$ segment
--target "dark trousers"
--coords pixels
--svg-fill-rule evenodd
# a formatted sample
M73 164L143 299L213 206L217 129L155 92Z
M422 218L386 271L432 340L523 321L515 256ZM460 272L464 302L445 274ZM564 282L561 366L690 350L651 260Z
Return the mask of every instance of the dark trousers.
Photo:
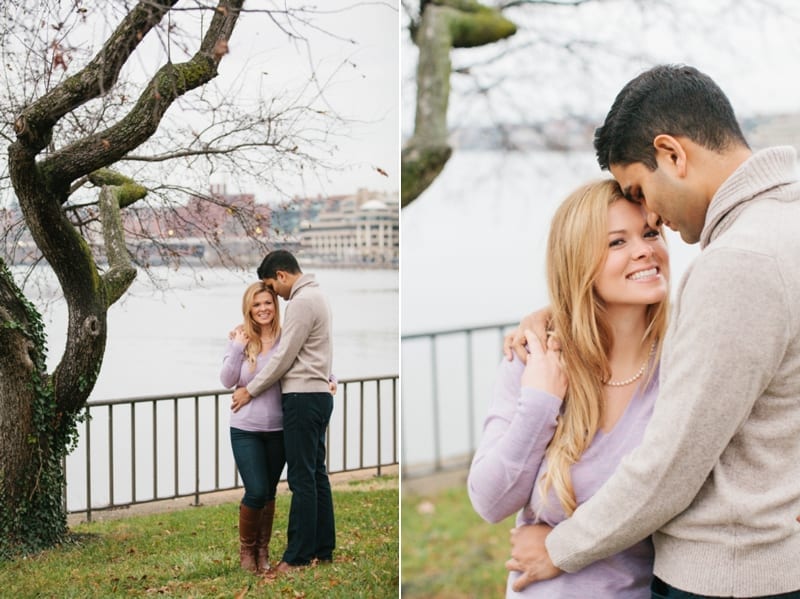
M312 559L331 560L335 544L335 528L332 495L325 463L326 450L325 435L333 408L333 396L329 393L287 393L282 395L284 431L289 486L292 493L287 536L287 547L282 560L291 565L307 565Z
M231 444L235 462L243 483L245 491L242 501L244 505L253 509L262 509L267 502L275 499L277 486L286 461L284 443L284 436L282 431L261 432L252 432L230 427Z
M651 599L720 599L716 596L700 595L677 589L655 576L651 585ZM774 595L758 596L758 599L800 599L800 590Z

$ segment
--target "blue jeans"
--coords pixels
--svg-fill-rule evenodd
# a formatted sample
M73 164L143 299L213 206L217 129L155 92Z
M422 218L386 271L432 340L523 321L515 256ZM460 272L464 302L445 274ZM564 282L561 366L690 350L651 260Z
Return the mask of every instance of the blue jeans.
M325 463L326 450L325 435L333 408L333 396L329 393L287 393L282 395L284 434L288 472L288 482L292 493L287 536L287 546L282 561L292 565L307 565L312 559L331 560L335 544L335 531L334 514L331 490Z
M696 594L681 590L674 587L654 576L651 586L651 599L720 599L716 596L709 596ZM796 591L774 595L759 596L759 599L800 599L800 590Z
M259 432L247 431L231 427L230 434L232 449L237 468L242 479L245 491L242 500L243 504L253 509L262 509L266 503L275 499L277 486L286 461L283 431Z

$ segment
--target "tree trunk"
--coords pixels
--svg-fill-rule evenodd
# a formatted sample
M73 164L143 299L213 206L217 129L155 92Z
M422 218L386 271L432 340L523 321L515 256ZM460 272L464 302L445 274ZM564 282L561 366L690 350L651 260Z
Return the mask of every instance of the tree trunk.
M417 74L417 95L414 133L402 150L401 161L401 206L405 207L418 197L438 176L451 156L452 150L448 141L447 118L451 68L450 53L453 48L473 47L493 43L514 34L517 27L497 10L480 5L474 0L434 0L425 5L414 39L419 51Z
M149 30L162 20L177 0L142 0L123 20L95 58L86 67L23 109L15 122L16 140L9 148L9 174L24 217L32 237L57 276L68 307L67 341L63 355L50 377L45 370L46 341L40 317L19 290L4 266L0 278L0 421L0 557L44 548L58 541L66 533L66 514L62 499L64 481L61 461L76 442L76 427L99 372L106 344L108 307L124 293L136 275L125 245L119 210L144 196L147 191L130 180L104 169L143 143L155 132L166 110L179 96L214 79L244 0L220 0L197 52L186 64L167 64L159 70L129 113L109 128L39 157L40 152L51 142L55 126L62 117L111 88L123 66ZM73 183L83 177L102 187L99 200L108 268L101 274L88 244L63 211Z
M2 401L0 412L0 517L2 540L0 544L0 560L17 551L31 551L57 542L63 535L66 525L61 493L63 476L59 455L51 451L51 440L59 437L52 432L63 427L65 423L54 410L55 405L48 390L49 382L45 371L44 328L38 313L24 298L5 266L0 261L0 348L0 397ZM52 487L52 492L42 491Z

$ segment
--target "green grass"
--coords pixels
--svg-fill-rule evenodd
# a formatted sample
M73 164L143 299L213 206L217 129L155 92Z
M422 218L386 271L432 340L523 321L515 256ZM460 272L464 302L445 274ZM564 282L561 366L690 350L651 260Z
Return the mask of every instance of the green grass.
M181 511L76 525L73 529L70 541L57 548L0 565L0 595L14 598L161 597L211 597L372 598L398 597L398 482L395 477L378 489L363 489L355 484L346 489L333 488L337 530L337 547L332 564L307 568L273 579L255 576L240 569L238 561L238 503L185 509ZM282 493L277 499L275 529L270 547L272 563L279 560L286 543L286 528L290 496Z
M514 524L514 516L498 524L485 523L473 510L465 488L454 487L428 497L404 494L401 501L402 538L401 542L402 582L402 597L409 599L452 599L504 597L507 572L504 565L510 554L509 532Z

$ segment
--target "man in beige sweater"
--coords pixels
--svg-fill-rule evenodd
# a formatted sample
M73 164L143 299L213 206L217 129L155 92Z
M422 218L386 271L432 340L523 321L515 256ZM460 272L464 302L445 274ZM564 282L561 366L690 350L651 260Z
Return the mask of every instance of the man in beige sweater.
M703 250L679 283L661 362L660 393L641 445L628 456L602 489L553 530L533 529L516 538L508 568L523 571L520 585L582 568L652 534L656 553L652 597L800 597L800 421L800 184L797 180L795 151L790 147L771 148L755 153L748 148L727 98L711 79L689 66L658 66L640 75L622 89L594 139L600 166L611 171L628 197L645 205L651 223L659 218L689 243L700 243ZM537 534L544 543L536 552L529 541Z
M284 434L289 488L292 492L287 538L287 547L276 569L281 572L316 561L331 562L335 543L335 524L331 490L325 463L325 433L334 407L329 385L332 361L331 315L328 303L312 274L303 274L294 256L286 250L275 250L267 255L258 269L258 276L287 302L278 348L265 366L246 387L241 387L234 392L233 400L235 404L248 401L279 380L281 384Z

